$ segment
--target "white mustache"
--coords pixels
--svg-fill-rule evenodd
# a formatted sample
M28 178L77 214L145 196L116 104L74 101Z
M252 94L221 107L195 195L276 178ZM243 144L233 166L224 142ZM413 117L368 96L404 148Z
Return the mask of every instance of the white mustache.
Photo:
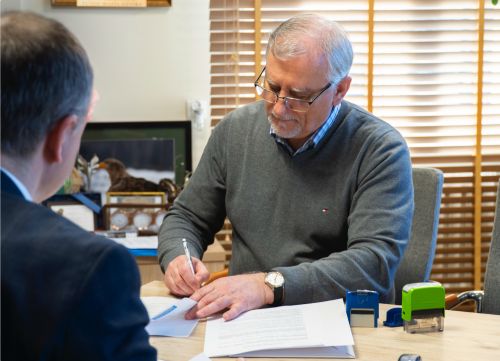
M292 116L294 115L282 117L277 116L273 113L272 113L268 116L268 120L269 122L276 121L287 121L294 120L296 119Z

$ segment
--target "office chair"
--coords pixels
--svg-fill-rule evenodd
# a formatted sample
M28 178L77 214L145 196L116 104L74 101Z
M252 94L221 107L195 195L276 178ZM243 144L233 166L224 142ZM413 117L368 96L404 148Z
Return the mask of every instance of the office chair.
M484 290L467 291L457 295L453 294L446 297L446 308L450 309L468 300L474 300L476 303L476 312L495 314L500 314L500 181L497 189L497 193L495 213L491 243L488 257L484 279Z
M414 202L415 205L412 226L411 236L404 255L395 276L395 304L401 304L402 292L402 288L407 284L411 283L428 281L430 275L436 248L438 227L443 183L443 174L440 170L432 168L413 168Z

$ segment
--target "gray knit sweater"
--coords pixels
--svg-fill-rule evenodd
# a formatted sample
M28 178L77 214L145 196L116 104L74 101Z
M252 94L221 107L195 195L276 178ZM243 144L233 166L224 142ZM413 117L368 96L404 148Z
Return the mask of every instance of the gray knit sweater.
M394 275L410 235L413 211L413 191L410 156L406 143L394 128L359 107L344 101L334 124L317 147L292 158L270 135L264 104L261 100L233 111L215 128L205 149L201 160L188 185L177 199L164 221L159 236L159 259L163 269L178 255L183 254L181 238L188 239L193 256L201 257L227 215L233 226L233 241L230 275L254 271L279 270L285 277L285 305L322 301L345 296L346 290L368 289L379 291L381 302L392 302L394 297L393 284Z

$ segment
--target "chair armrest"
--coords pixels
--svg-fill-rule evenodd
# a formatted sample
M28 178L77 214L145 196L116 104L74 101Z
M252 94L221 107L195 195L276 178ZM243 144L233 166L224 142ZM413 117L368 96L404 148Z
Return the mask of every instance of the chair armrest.
M474 300L476 305L476 312L482 312L482 302L484 295L484 291L475 290L471 291L466 291L459 294L451 294L445 297L446 309L452 309L466 301L470 300Z

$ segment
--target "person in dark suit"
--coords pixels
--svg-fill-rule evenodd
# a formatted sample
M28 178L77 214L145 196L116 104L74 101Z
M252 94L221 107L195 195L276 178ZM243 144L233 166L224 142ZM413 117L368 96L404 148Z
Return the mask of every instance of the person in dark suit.
M92 235L38 203L55 193L72 170L80 143L80 139L93 107L93 74L87 55L77 39L59 22L32 13L12 12L1 15L1 356L1 360L156 360L156 351L150 344L145 327L148 322L148 315L139 297L140 278L135 261L125 248L103 237Z

